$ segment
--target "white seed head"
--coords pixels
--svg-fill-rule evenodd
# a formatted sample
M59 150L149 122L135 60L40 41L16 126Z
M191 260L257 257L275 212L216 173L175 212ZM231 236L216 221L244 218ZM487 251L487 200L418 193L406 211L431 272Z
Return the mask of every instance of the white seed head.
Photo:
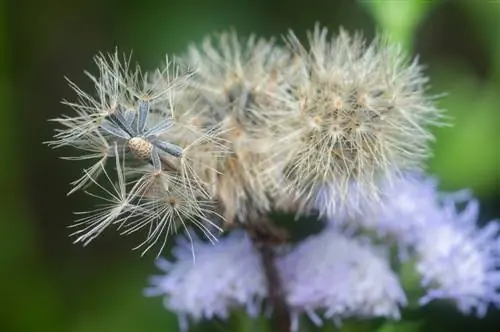
M95 60L99 70L97 77L87 74L94 83L96 90L96 97L86 93L70 82L79 97L77 102L68 104L77 112L76 116L56 119L64 128L55 134L55 140L48 143L54 147L70 146L84 152L84 156L67 159L98 159L95 164L84 170L85 175L73 182L72 193L91 184L98 186L104 194L97 196L106 202L105 206L83 214L74 226L81 228L73 234L78 235L76 242L88 243L112 225L117 225L127 234L147 228L146 240L139 246L147 250L160 241L164 244L167 235L181 227L196 225L209 237L216 226L209 216L217 222L222 218L214 211L203 184L195 173L199 170L192 167L193 156L176 143L182 143L188 147L196 144L209 130L205 128L193 135L188 134L190 128L175 122L174 117L176 101L173 95L181 90L185 78L178 75L177 67L168 61L164 66L151 74L143 73L139 67L130 70L129 61L126 57L124 63L115 52L110 56L98 55ZM105 171L105 164L108 159L116 157L116 173ZM104 174L112 191L97 182L99 174ZM148 185L157 189L163 186L161 191L151 191ZM177 160L173 164L170 157Z
M214 198L223 205L225 218L231 222L236 216L241 220L245 220L249 211L268 211L272 205L272 196L280 187L273 160L268 152L274 143L270 134L272 126L270 114L277 103L276 89L286 81L282 69L290 61L289 52L269 41L251 36L244 41L233 32L221 34L214 38L207 38L200 47L192 46L183 61L187 67L196 68L184 91L184 96L196 112L189 112L189 120L198 125L219 128L218 157L205 161L204 165L210 165L211 172L199 172L207 174L205 181L213 188Z
M149 229L145 249L187 222L195 224L208 234L206 225L217 226L223 215L228 222L247 220L250 215L283 209L301 213L316 202L320 189L326 185L341 198L335 200L340 208L350 184L355 183L358 191L372 198L377 192L379 176L419 167L428 155L428 143L432 138L427 126L439 123L440 113L425 94L426 79L416 61L409 63L398 49L379 39L367 46L359 35L350 36L344 31L333 37L327 37L327 31L317 28L310 36L307 50L292 33L288 39L288 47L279 47L274 41L250 37L244 40L231 31L206 39L200 47L194 46L174 64L168 60L161 68L147 74L138 67L130 71L130 59L120 60L118 53L96 56L99 76L88 75L95 85L95 94L88 94L70 82L78 97L76 102L66 103L76 111L76 116L54 119L64 127L56 132L52 147L70 146L85 151L81 159L96 158L98 163L85 170L85 176L75 181L72 192L95 182L108 159L116 156L108 147L112 146L123 155L122 168L128 173L124 196L119 200L127 202L128 212L138 218L122 218L121 213L113 214L118 221L106 219L106 225L117 223L129 233L141 229ZM101 217L90 221L103 225ZM82 237L92 239L96 231Z
M389 45L381 38L368 45L359 35L350 36L342 29L337 36L329 37L326 29L317 28L309 36L309 49L304 48L293 34L288 37L289 46L301 64L297 67L296 80L282 94L286 111L282 112L277 126L282 136L275 148L285 156L285 174L299 194L309 199L315 197L318 189L325 184L336 184L338 193L346 193L350 182L355 181L359 187L364 187L367 195L376 196L377 178L390 172L397 173L403 169L418 169L429 154L428 143L433 138L427 127L438 123L441 115L425 94L427 78L422 75L422 70L415 60L409 64L399 48Z

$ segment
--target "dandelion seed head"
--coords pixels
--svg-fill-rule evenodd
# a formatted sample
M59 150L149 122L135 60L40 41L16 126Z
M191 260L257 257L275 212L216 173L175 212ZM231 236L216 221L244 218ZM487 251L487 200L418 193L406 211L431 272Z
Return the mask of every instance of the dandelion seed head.
M220 145L224 147L220 150L219 158L213 160L212 169L207 179L213 189L214 194L225 210L224 215L229 222L237 217L241 220L247 219L247 212L251 210L268 211L273 204L272 198L280 187L276 178L277 171L273 160L267 152L271 150L270 146L275 143L272 139L270 129L272 125L270 113L278 102L273 98L276 94L276 89L284 82L283 67L289 60L288 53L273 42L251 36L245 40L237 36L235 32L227 32L205 40L200 47L192 46L183 60L186 66L195 69L187 88L184 92L187 100L194 104L198 111L193 119L196 124L204 126L211 125L220 127Z
M81 228L74 233L78 241L87 244L113 224L125 234L146 230L146 238L139 246L145 252L159 242L162 250L168 235L182 227L197 226L209 237L213 237L212 232L219 227L207 217L219 218L196 171L190 164L192 154L185 155L185 149L189 149L204 135L208 137L209 130L189 136L183 123L176 123L174 117L176 106L175 94L181 91L186 78L179 76L178 67L167 59L163 67L152 73L144 73L138 66L132 69L130 65L130 58L121 59L116 51L109 55L98 54L95 61L99 70L97 75L87 74L94 83L95 95L84 92L75 84L70 82L78 97L77 102L68 103L76 112L76 116L66 116L56 120L64 129L56 129L55 140L47 143L54 147L69 146L80 150L81 156L66 159L95 159L95 163L84 171L84 176L74 181L71 193L91 185L97 186L103 194L90 194L106 202L101 206L88 212L79 213L80 217L73 226ZM115 172L104 171L106 162L114 157L117 163ZM103 173L109 185L101 185L97 180ZM181 141L185 146L178 145L175 140ZM187 137L179 140L179 133ZM152 187L161 188L153 193ZM172 164L172 158L179 161Z
M295 80L289 90L283 91L282 100L288 99L289 112L284 112L279 127L283 134L279 149L288 148L288 165L284 171L300 194L308 199L314 199L319 188L326 184L338 186L337 192L344 193L350 182L354 181L365 190L366 195L377 198L377 179L394 170L420 169L422 163L429 154L428 143L433 139L428 127L439 123L441 112L433 106L432 97L425 96L427 78L423 76L421 66L415 61L409 63L399 48L389 45L381 37L368 45L360 35L351 36L343 30L333 37L328 36L326 29L317 28L309 36L309 49L302 46L295 35L290 34L288 41L291 50L300 61Z

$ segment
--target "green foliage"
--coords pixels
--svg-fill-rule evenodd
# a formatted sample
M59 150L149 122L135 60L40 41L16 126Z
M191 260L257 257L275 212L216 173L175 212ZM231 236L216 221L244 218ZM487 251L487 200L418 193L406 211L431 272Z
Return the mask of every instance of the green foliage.
M382 1L360 0L358 1L367 8L375 19L380 29L389 34L393 41L401 43L407 50L411 49L414 39L416 30L419 25L428 12L433 8L431 7L439 1L435 0L417 0L395 1Z
M403 322L398 322L392 323L394 322L387 323L378 329L377 328L377 332L405 332L422 331L422 323L419 321L401 321Z
M140 292L146 283L145 273L147 269L141 268L131 269L129 262L121 261L110 266L105 271L99 272L99 277L89 284L87 289L81 299L82 303L78 307L78 314L73 323L72 332L140 331L157 332L176 329L178 325L176 316L164 310L160 298L153 299L144 297ZM138 287L131 287L131 285L138 285Z
M471 78L471 74L463 70L464 67L459 64L445 66L443 64L436 67L443 69L436 71L435 80L435 86L442 90L447 89L449 95L440 101L441 106L447 110L454 127L447 127L436 130L437 141L434 151L434 157L431 161L430 166L432 171L440 175L440 179L444 187L456 189L462 187L464 182L477 194L482 197L489 195L497 189L500 176L500 154L496 147L499 143L499 137L498 126L500 122L499 112L500 98L498 87L490 82L481 83Z
M39 243L37 234L22 198L23 193L20 185L22 172L21 165L18 159L19 154L14 144L16 132L12 124L14 120L14 113L6 111L12 108L14 104L10 75L12 60L10 56L9 31L7 31L6 12L2 8L0 14L0 79L0 150L11 160L0 164L0 186L3 195L0 204L0 272L2 310L0 317L0 330L16 332L40 331L40 326L47 326L54 332L63 331L64 319L62 313L60 299L57 289L50 277L48 271L38 250ZM5 6L3 1L0 6Z
M106 6L96 1L66 4L59 0L44 4L25 0L22 10L6 10L18 6L0 2L0 145L4 162L0 164L0 186L3 195L0 201L0 289L2 308L0 315L0 330L12 332L46 331L59 332L94 332L177 331L177 317L163 309L160 298L144 298L140 292L146 285L146 279L154 270L151 256L140 262L123 259L123 252L104 252L94 259L103 263L91 273L79 273L69 264L74 258L62 249L66 233L61 231L54 235L46 221L52 218L64 216L56 225L61 229L69 224L71 200L61 195L67 182L58 177L76 177L75 169L46 169L45 163L54 157L38 145L48 130L47 118L59 112L58 101L69 94L62 87L64 75L78 75L90 62L90 56L101 47L110 50L117 45L123 50L132 44L138 59L154 66L163 59L163 53L181 53L190 41L200 41L203 35L222 28L234 27L246 33L253 31L264 34L285 33L279 29L304 21L304 17L323 17L324 8L342 10L342 20L320 21L334 30L339 26L366 27L358 12L367 11L376 23L375 29L386 31L410 52L415 44L418 28L433 20L436 12L445 2L436 0L378 1L360 0L350 7L341 1L319 0L308 2L271 2L243 0L189 1L143 1L128 5L115 1ZM440 58L439 54L429 53L429 65L434 93L449 92L439 104L448 110L455 127L436 130L435 156L430 163L430 170L441 178L444 187L452 189L471 187L481 198L493 200L500 195L500 155L499 150L500 106L500 2L461 0L452 3L472 19L473 27L462 27L473 32L487 51L487 57L475 61L486 64L488 71L486 77L478 77L463 59ZM195 327L195 331L229 331L233 332L270 331L265 317L254 321L241 313L235 313L228 323L213 322ZM415 303L419 295L419 283L413 264L402 265L401 278L411 302ZM376 332L401 332L424 331L420 321L404 320L397 323L388 322L381 325ZM38 210L31 192L39 192L39 177L51 177L54 188L42 188L50 203L45 216ZM375 323L346 323L340 331L373 331ZM306 323L303 331L339 331L329 322L321 330ZM75 261L81 270L90 270L95 262ZM27 132L22 121L41 132ZM32 135L36 136L37 145L24 142ZM107 246L98 243L92 249L98 252ZM71 298L72 289L78 289L78 297ZM463 31L455 31L455 38L461 38ZM315 21L311 21L306 28L311 29ZM49 99L51 90L56 99ZM57 248L49 251L49 244Z

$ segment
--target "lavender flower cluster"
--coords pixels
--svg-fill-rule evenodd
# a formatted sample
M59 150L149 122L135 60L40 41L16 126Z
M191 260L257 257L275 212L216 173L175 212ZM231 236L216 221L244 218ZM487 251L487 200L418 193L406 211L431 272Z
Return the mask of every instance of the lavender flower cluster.
M254 238L244 231L258 222L273 223L265 216L272 211L284 211L300 216L317 216L326 224L322 232L294 245L277 245L275 261L294 332L299 330L299 318L305 315L318 325L327 319L338 323L346 317L400 319L400 311L408 302L389 252L396 246L400 263L412 258L426 293L419 301L423 305L435 299L452 299L463 313L485 314L489 304L500 305L500 291L498 223L491 222L481 229L477 227L478 204L467 192L439 194L435 180L424 177L422 171L433 137L428 127L444 124L442 113L427 94L427 80L417 60L409 61L400 49L381 37L368 44L361 35L351 35L343 30L332 36L318 26L309 36L306 46L292 33L287 34L283 47L273 40L255 38L241 39L233 32L223 33L190 48L187 53L151 72L131 68L129 58L120 59L118 53L96 56L99 75L88 74L98 93L89 94L70 82L79 99L75 102L64 101L76 114L53 119L62 126L48 143L55 148L70 146L81 153L68 159L91 162L69 192L83 190L104 203L91 211L78 212L74 242L89 243L110 227L124 234L146 232L146 239L137 246L145 252L160 243L160 254L170 234L191 227L201 230L202 238L189 231L177 239L173 260L159 259L158 263L164 274L152 278L147 294L165 296L165 307L179 315L182 330L188 330L189 320L227 318L233 308L244 308L252 316L273 311L268 278ZM87 190L94 186L100 193Z
M304 314L319 327L328 319L339 325L344 318L368 318L383 317L394 320L400 319L401 310L409 303L398 275L390 261L389 250L395 245L400 251L398 264L410 259L415 260L415 268L421 280L421 287L425 292L419 301L422 306L434 300L447 300L453 302L462 313L484 317L490 305L500 307L500 224L495 219L482 228L478 227L478 202L466 192L447 194L438 193L435 179L413 174L402 177L394 182L383 182L382 204L359 204L353 216L328 215L325 219L325 228L318 234L310 236L293 247L281 248L277 264L284 286L287 303L292 312L292 331L299 331L299 317ZM240 233L231 233L214 245L208 245L197 239L194 243L197 260L193 262L186 244L175 247L175 261L158 260L158 265L165 273L152 278L146 294L165 296L164 306L182 317L182 331L187 330L188 316L196 321L213 317L226 318L230 308L246 308L251 316L255 315L256 309L266 298L265 280L258 254L245 236ZM366 237L370 231L377 234L375 239ZM335 197L330 197L331 204L335 204ZM322 203L328 205L328 199L323 198Z

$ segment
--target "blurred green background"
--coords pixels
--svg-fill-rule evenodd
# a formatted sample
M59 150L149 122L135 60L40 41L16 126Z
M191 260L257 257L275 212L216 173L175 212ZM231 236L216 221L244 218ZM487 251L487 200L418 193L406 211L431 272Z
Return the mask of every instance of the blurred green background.
M66 151L53 151L40 143L51 138L53 126L45 120L69 111L59 100L75 97L63 78L68 76L88 92L92 88L82 70L96 72L91 59L98 51L133 50L135 60L146 69L153 69L163 60L165 53L182 53L189 42L199 42L206 33L233 27L241 34L256 33L265 37L285 34L290 27L301 36L318 21L335 31L340 26L353 30L362 30L369 39L379 30L386 30L427 65L433 93L449 93L438 102L454 119L455 127L436 130L435 156L429 163L429 172L439 175L443 189L472 188L483 204L483 221L500 215L500 75L500 2L484 0L429 1L397 0L388 1L288 0L145 0L126 3L122 1L11 0L0 2L0 149L4 161L0 165L1 202L0 217L0 331L11 332L47 331L58 332L88 332L177 331L176 318L163 309L159 298L144 298L141 293L148 276L155 272L152 255L141 258L129 249L138 241L133 238L119 238L110 231L86 248L71 244L66 226L72 222L72 211L80 210L88 204L80 194L66 197L70 181L80 175L81 165L57 159ZM386 325L382 331L500 330L500 314L493 312L483 321L459 316L452 307L433 305L428 308L408 314L409 323ZM220 323L205 325L196 330L229 331L258 331L260 324L239 321L236 317L228 325ZM350 330L370 330L362 325L354 325Z

